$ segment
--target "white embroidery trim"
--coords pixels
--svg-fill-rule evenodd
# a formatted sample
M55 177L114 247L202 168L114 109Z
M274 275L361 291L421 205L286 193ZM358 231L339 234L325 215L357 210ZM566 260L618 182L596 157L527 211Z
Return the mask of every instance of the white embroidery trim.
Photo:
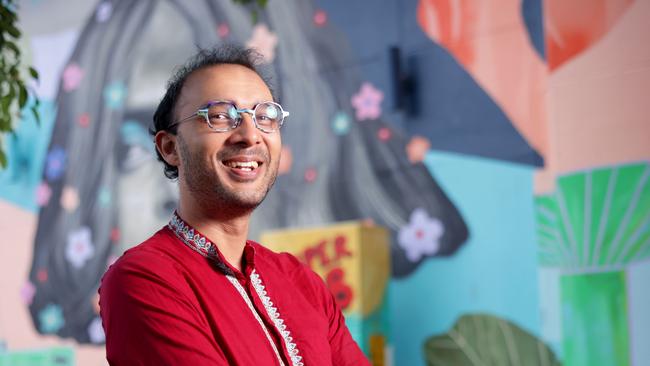
M234 286L246 303L254 316L262 328L277 357L279 362L281 366L284 366L282 359L276 346L270 335L266 326L263 322L258 313L254 307L250 298L243 287L236 278L230 275L226 275L226 276L233 286Z
M301 362L302 357L299 355L299 351L295 343L292 342L291 334L280 315L267 293L258 274L253 270L250 276L252 284L260 299L261 299L267 313L273 321L276 328L280 333L287 348L293 365L296 366L304 366L303 362Z
M212 243L200 234L195 232L194 230L175 214L174 213L168 225L177 236L184 241L186 245L190 246L194 250L207 257L217 257L216 250Z

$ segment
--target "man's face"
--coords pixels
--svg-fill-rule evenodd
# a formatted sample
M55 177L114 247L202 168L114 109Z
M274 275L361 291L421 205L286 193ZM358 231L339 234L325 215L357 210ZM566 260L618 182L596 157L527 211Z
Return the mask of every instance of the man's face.
M250 114L242 114L243 121L236 129L226 132L216 132L210 129L200 116L179 125L177 136L177 145L180 162L178 166L181 186L186 188L198 198L212 202L216 201L232 209L253 209L260 204L275 181L280 158L281 140L280 131L266 133L256 128ZM184 85L175 109L175 116L177 120L193 114L196 110L211 101L231 101L239 108L253 109L260 102L273 100L271 93L264 81L253 71L243 66L227 64L209 67L196 71L189 76Z

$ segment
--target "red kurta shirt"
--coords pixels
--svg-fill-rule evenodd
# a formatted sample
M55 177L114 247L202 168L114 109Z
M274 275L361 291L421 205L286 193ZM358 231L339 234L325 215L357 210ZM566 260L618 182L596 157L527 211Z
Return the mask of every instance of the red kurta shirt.
M312 271L288 253L275 253L253 241L246 242L243 260L243 273L229 265L208 239L174 215L170 223L143 243L127 251L104 275L99 289L101 313L106 336L107 359L112 366L133 365L308 365L370 365L350 335L341 312L323 281Z

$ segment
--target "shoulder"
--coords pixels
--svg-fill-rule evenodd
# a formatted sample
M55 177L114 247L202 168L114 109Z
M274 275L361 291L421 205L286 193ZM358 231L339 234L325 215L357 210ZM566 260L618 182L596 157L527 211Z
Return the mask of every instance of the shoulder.
M260 261L263 266L267 267L279 272L288 279L294 278L299 279L305 277L305 276L310 277L313 275L317 276L313 271L292 254L285 252L277 253L259 243L250 240L248 241L255 249L256 256L255 254L256 261Z
M165 226L143 242L127 250L116 260L114 264L109 267L109 270L143 266L148 266L149 264L168 263L174 262L174 254L169 252L173 250L173 238Z
M111 288L127 291L138 283L145 282L159 282L163 281L169 284L183 277L178 275L185 271L182 261L184 248L176 243L170 231L164 227L142 243L128 250L110 266L102 278L100 284L100 293Z
M322 300L328 297L329 291L324 282L314 271L292 254L285 252L277 253L269 249L258 243L248 240L255 247L256 255L256 261L260 260L266 269L271 269L280 274L285 279L307 294L309 298Z

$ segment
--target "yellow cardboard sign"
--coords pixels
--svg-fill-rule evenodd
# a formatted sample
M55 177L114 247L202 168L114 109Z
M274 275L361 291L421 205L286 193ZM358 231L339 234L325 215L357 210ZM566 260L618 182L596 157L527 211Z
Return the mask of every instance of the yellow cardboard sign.
M381 227L365 225L359 222L347 222L325 227L276 231L264 233L260 241L275 252L290 252L321 276L334 295L337 302L345 314L355 314L364 317L378 309L383 303L390 274L390 252L388 231Z

